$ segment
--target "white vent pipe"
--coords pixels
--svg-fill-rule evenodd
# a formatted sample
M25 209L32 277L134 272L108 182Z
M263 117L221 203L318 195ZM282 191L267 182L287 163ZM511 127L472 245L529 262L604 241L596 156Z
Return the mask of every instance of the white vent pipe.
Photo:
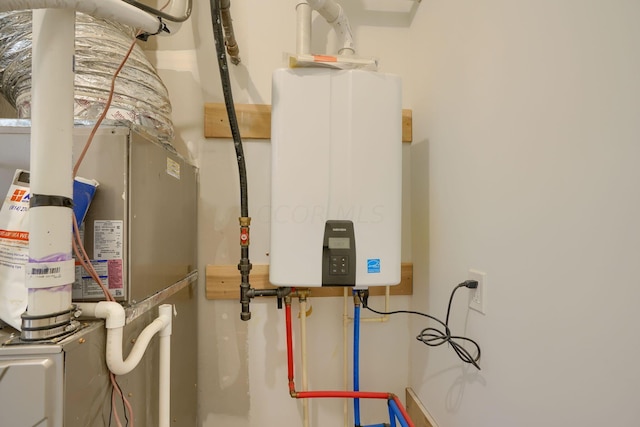
M342 41L342 48L339 49L338 54L341 55L350 55L355 54L355 46L352 31L350 27L348 19L342 7L334 0L307 0L307 3L322 16L323 16L328 23L333 25L334 29Z
M151 34L160 33L164 26L157 18L121 0L4 0L0 2L0 12L29 9L62 9L82 12L97 17L111 20L140 29Z
M101 318L106 320L107 335L106 352L106 362L110 371L116 375L123 375L129 373L138 365L144 354L150 341L156 333L159 333L160 340L159 379L159 427L169 427L170 423L170 339L172 331L172 314L173 306L169 304L159 305L159 316L141 332L127 358L123 360L122 342L123 338L123 329L125 325L125 310L119 303L103 301L96 303L79 303L77 308L81 311L83 316Z
M311 53L311 8L307 2L303 2L296 5L296 23L297 27L296 32L296 52L298 55Z
M46 196L61 197L71 201L73 195L72 182L73 87L74 83L73 66L75 12L71 10L61 9L46 9L33 11L32 102L32 119L30 161L32 171L30 184L32 203L41 195L45 196L44 206L30 208L29 216L29 262L27 270L28 305L26 315L38 317L70 310L71 306L72 285L75 279L75 271L71 248L72 232L72 208L57 205L51 199L47 207Z

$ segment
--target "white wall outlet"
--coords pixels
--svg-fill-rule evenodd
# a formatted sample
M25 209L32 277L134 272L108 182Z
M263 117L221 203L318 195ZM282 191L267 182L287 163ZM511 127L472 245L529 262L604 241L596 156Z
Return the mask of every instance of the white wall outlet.
M486 304L487 292L486 287L487 281L485 272L478 271L470 268L468 278L472 280L476 280L478 283L478 288L470 290L470 296L469 307L483 314L486 314Z

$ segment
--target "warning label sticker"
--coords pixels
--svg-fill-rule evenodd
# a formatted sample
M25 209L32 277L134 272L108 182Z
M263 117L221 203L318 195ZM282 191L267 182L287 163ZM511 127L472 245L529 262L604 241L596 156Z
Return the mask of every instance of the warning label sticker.
M125 296L123 279L123 264L122 259L108 260L92 260L91 264L98 274L100 280L112 296L117 297L121 297ZM73 293L72 297L79 300L86 299L102 299L104 294L102 289L98 284L85 270L78 262L76 265L76 278L73 287Z
M177 179L180 179L180 164L172 159L168 157L167 158L167 162L166 173L171 176L172 176Z
M121 259L123 258L123 220L96 220L94 223L94 240L93 257L100 260Z

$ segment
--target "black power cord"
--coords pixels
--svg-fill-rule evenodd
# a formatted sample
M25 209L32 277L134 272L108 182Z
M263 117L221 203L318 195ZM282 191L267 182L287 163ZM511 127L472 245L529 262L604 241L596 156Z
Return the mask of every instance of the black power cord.
M451 307L454 296L457 290L462 287L473 289L478 288L478 282L474 280L468 280L459 284L452 290L448 305L445 323L433 316L421 312L406 310L400 310L388 312L384 312L373 309L368 306L368 291L365 291L365 297L361 296L361 291L358 291L358 295L363 307L374 313L381 315L406 314L410 314L422 316L435 321L443 326L444 330L432 327L428 327L422 330L416 339L428 346L435 347L448 343L463 362L471 364L479 370L481 369L478 363L480 359L481 353L480 346L472 339L465 337L452 335L448 324ZM463 345L464 341L470 343L477 349L475 358Z

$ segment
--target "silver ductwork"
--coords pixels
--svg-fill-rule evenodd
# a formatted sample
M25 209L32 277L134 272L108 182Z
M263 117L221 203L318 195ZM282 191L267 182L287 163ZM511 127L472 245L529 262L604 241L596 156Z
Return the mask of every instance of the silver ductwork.
M112 77L135 37L135 29L80 13L76 13L74 117L78 120L96 120L103 111L109 95ZM128 60L116 80L114 96L106 118L112 120L125 120L141 127L164 142L171 142L174 135L169 97L165 86L139 46L135 46ZM16 110L19 118L29 118L31 114L31 63L32 11L27 11L0 12L0 92Z

